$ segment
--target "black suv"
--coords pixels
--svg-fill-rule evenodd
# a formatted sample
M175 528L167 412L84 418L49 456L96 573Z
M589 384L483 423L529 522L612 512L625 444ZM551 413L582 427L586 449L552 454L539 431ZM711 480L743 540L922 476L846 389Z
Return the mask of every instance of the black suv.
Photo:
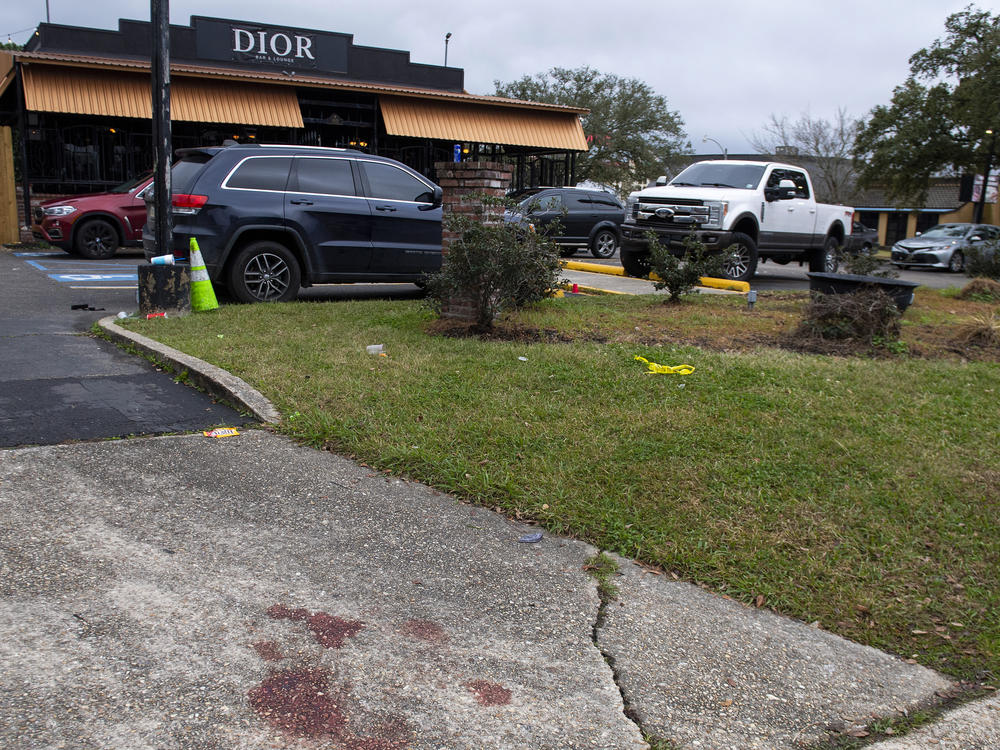
M515 196L520 202L515 214L523 220L543 227L555 220L559 220L563 231L552 238L562 249L561 254L565 257L572 255L579 249L589 247L594 256L600 258L611 258L619 248L621 239L620 227L624 219L624 206L613 194L601 191L569 187L561 188L546 188Z
M400 162L351 150L318 147L241 144L178 150L171 172L173 231L171 252L178 258L187 258L190 237L195 237L212 281L225 287L240 302L294 300L300 287L320 283L369 282L420 282L424 275L441 269L441 188ZM142 234L146 259L162 253L155 246L152 197L147 197L148 220Z

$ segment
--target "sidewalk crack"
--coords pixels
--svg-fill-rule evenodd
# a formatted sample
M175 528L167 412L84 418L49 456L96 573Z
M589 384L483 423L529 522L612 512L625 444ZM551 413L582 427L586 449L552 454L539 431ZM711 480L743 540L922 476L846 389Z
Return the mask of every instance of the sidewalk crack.
M596 582L599 599L599 606L591 634L593 644L608 666L614 683L618 689L622 702L624 716L636 726L651 750L671 750L674 746L667 741L656 737L647 732L637 712L625 693L613 656L603 649L599 643L599 634L607 619L607 609L617 599L618 593L617 587L611 581L612 577L618 573L618 565L612 558L602 551L587 560L584 569Z

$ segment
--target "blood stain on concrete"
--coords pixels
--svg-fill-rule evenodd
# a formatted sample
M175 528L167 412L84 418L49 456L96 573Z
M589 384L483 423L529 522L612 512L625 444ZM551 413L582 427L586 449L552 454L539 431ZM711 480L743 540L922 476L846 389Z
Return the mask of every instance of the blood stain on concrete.
M513 693L499 684L483 680L475 680L466 683L466 687L476 696L476 700L483 706L496 706L509 704Z
M316 641L326 648L341 648L346 638L355 636L362 629L363 625L360 621L352 620L346 620L336 616L332 616L324 612L317 612L308 618L307 625Z
M261 641L250 644L261 658L267 661L279 661L285 658L277 644L271 641Z
M401 625L399 629L401 633L425 641L439 643L446 641L448 637L444 629L438 624L432 621L421 619L411 619Z
M266 610L266 614L273 619L287 619L295 621L305 621L309 616L309 612L303 608L299 608L293 609L280 604L274 604Z
M363 622L345 619L323 612L309 613L305 608L297 608L293 609L280 604L274 604L266 612L268 616L274 619L286 619L296 621L304 621L316 641L326 648L340 648L344 645L345 639L356 635L363 628Z
M325 735L341 736L346 720L339 706L329 692L327 672L317 669L298 669L274 672L249 693L249 701L254 710L274 728L296 737L313 738Z

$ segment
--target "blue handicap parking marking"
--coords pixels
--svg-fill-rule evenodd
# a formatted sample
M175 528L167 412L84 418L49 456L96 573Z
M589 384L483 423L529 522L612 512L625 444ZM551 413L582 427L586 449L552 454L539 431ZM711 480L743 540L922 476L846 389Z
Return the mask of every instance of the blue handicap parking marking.
M48 277L60 282L76 282L99 281L122 281L137 282L137 274L98 274L76 273L68 274L48 274Z
M62 256L65 254L57 251L56 252L48 251L34 251L32 252L16 252L12 254L16 257L39 257Z
M134 263L109 261L89 261L68 256L63 253L30 252L32 253L14 253L24 258L26 264L46 274L49 278L61 283L106 282L126 283L132 285L137 284L137 270Z

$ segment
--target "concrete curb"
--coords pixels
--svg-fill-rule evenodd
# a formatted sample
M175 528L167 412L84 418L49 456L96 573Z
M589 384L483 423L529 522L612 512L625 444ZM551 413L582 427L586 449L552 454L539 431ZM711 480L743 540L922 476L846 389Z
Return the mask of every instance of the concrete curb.
M214 396L231 402L255 415L262 422L275 425L281 421L280 414L270 401L244 381L229 372L141 335L117 326L115 315L99 319L98 326L116 343L134 347L159 361L163 361L178 370L186 370L191 381L196 385Z
M567 269L625 277L625 269L601 264L575 261L561 261L563 267ZM750 291L750 286L748 282L726 279L720 279L709 277L701 277L699 281L701 286L745 293ZM655 281L660 278L651 272L648 279Z

